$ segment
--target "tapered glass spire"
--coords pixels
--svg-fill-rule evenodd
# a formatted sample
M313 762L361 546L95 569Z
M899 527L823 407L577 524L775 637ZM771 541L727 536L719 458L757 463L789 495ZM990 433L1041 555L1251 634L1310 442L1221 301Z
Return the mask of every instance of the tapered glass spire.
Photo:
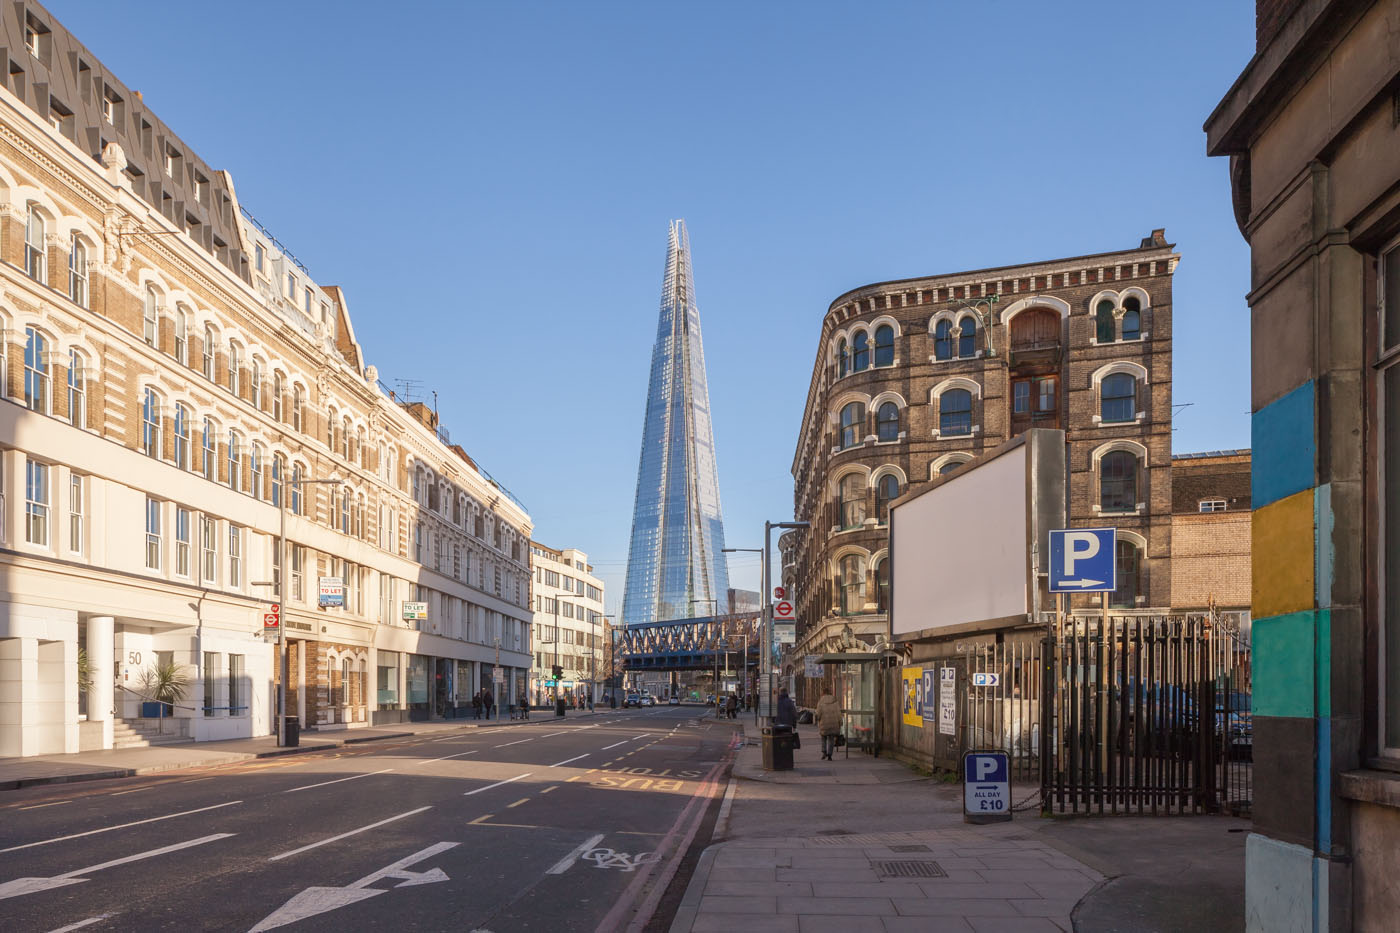
M688 239L683 220L671 222L657 333L653 353L639 465L622 619L624 626L726 612L728 580L721 509L699 314L695 300Z

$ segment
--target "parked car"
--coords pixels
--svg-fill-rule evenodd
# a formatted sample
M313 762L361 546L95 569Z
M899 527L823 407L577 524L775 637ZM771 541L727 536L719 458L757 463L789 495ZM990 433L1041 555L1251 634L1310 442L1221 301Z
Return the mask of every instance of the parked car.
M640 707L642 704L640 695L636 693L628 693L624 703L624 707Z
M673 694L669 700L669 705L679 705L681 701L680 700L680 696L677 694Z
M641 705L644 707L650 707L654 706L656 702L654 697L649 694L646 694L641 697Z
M716 701L714 694L709 694L706 698L706 706L714 706Z

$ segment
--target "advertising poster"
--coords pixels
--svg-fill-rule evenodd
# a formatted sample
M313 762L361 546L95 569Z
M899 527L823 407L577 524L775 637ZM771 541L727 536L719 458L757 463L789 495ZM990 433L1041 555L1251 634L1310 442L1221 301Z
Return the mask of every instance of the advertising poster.
M921 698L923 669L919 667L903 667L902 672L902 720L906 726L923 727L923 718L921 708Z
M956 735L956 669L951 667L944 667L939 669L939 698L938 702L939 720L939 734Z

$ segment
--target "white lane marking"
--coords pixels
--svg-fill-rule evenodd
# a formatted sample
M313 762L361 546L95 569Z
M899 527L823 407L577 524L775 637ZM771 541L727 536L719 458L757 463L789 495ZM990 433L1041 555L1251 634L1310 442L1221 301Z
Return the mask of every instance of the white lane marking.
M540 737L552 737L560 735L568 734L570 732L576 730L565 730L557 732L548 734Z
M113 793L109 796L117 796L144 791L152 789L154 785Z
M443 756L439 758L418 762L418 764L426 764L479 753L480 750L471 750L451 755Z
M326 844L332 843L387 824L431 809L431 806L426 806L402 813L369 825L362 827L292 850L270 857L267 861L276 861L290 857Z
M114 915L112 913L105 914L90 918L58 928L49 933L70 933L70 931L74 931L109 918Z
M604 746L603 750L609 750L625 744L632 739L626 739L624 740L605 747Z
M466 792L462 795L468 796L477 794L521 779L530 776L531 773L527 772L508 779L507 779Z
M303 890L255 926L250 933L257 933L286 925L385 893L389 890L368 887L374 882L384 878L398 879L397 888L427 884L449 880L445 872L439 867L420 872L410 871L406 867L460 845L455 842L439 842L391 864L344 887L326 887L314 886Z
M303 786L284 791L283 793L291 793L306 790L357 779L390 772L393 768L379 771L359 774L348 777Z
M605 838L605 834L598 834L583 842L552 867L546 871L546 875L557 875L565 872L586 852L591 850Z
M233 833L218 833L144 852L135 854L50 877L24 877L0 884L0 900L85 882L89 879L79 876L88 875L109 868L161 855L233 836Z
M89 831L16 846L0 850L0 854L72 839L75 839L125 828L208 811L230 806L242 804L242 799L205 807L171 814L93 830Z
M577 761L583 758L589 757L588 753L580 755L554 764L549 767L559 767L575 761Z
M72 799L42 804L26 806L17 808L20 810L29 810L71 803Z
M505 743L501 745L494 746L494 748L501 748L524 743L527 742L532 741L532 739L528 738L515 741L516 742Z

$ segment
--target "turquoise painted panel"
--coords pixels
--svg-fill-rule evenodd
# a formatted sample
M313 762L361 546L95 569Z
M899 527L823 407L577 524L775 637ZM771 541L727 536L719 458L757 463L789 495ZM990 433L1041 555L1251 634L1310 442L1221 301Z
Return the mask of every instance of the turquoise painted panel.
M1316 690L1317 716L1322 717L1330 717L1331 709L1330 703L1331 657L1330 610L1321 610L1316 613L1315 639L1316 671Z
M1315 435L1315 389L1313 381L1309 381L1256 412L1252 415L1252 507L1256 509L1285 497L1312 487L1314 483L1316 446Z
M1315 619L1312 610L1254 620L1252 631L1253 653L1253 688L1252 707L1254 716L1312 718L1315 714Z

